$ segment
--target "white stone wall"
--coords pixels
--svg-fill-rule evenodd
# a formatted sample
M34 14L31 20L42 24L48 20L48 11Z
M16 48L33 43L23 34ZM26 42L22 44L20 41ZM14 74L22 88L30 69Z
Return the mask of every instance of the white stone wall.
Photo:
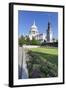
M41 46L35 45L23 45L23 48L37 48Z

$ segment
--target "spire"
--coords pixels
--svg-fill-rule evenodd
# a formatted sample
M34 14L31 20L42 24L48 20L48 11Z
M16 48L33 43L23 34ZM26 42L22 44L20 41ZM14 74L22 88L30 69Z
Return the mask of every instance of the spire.
M35 19L33 25L35 26Z
M50 27L50 22L48 22L48 27Z
M35 21L34 19L33 26L32 24L31 28L37 28L36 23L35 25Z
M50 27L50 15L48 13L48 27Z
M50 20L49 19L48 22L48 30L51 26Z
M35 19L31 27L31 31L37 31L37 27L35 23Z

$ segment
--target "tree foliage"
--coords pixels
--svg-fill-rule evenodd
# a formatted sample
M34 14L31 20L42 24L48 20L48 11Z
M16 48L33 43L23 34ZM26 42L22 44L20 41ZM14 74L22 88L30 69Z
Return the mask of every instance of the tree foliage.
M25 42L26 45L30 45L30 40L28 36L27 36L25 40L26 44Z
M23 36L21 36L18 41L20 46L21 46L26 43L25 41L25 37Z
M19 45L21 46L25 44L28 45L40 45L40 41L35 39L34 37L31 41L28 36L24 37L25 36L21 36L18 41L19 41Z
M40 45L40 41L35 39L34 37L31 41L31 45Z

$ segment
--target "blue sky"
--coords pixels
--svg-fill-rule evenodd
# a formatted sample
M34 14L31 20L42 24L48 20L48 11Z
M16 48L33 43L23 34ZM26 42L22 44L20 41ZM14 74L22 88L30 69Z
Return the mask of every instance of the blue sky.
M58 37L58 13L56 12L45 12L31 11L25 11L19 10L18 13L18 34L21 35L25 35L23 36L28 35L29 31L30 31L30 27L31 27L35 19L36 26L38 27L38 31L41 33L46 33L47 29L48 22L49 20L51 24L51 28L53 35L53 37L56 38Z

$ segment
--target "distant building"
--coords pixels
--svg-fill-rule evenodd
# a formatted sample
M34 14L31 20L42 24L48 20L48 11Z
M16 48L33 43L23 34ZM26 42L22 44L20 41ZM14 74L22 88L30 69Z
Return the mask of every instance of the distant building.
M28 37L29 35L30 40L32 40L32 38L36 38L34 39L39 40L42 42L53 42L52 32L51 29L51 25L49 21L48 23L47 32L45 33L39 33L38 28L35 23L35 20L34 22L30 29L29 33Z

